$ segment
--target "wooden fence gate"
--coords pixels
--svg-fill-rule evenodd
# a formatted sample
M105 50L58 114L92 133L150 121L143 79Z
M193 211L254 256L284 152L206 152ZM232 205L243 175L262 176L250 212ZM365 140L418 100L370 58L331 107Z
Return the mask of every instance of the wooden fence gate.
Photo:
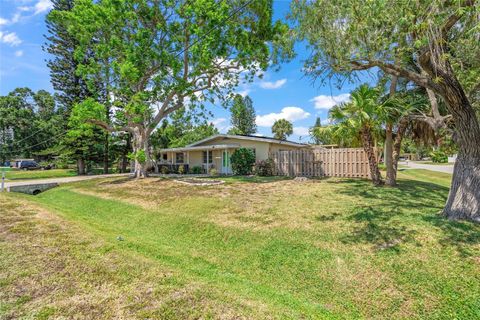
M341 148L339 149L322 149L302 150L280 151L271 153L270 158L274 161L275 175L294 176L321 177L347 177L370 178L370 173L367 156L362 148Z

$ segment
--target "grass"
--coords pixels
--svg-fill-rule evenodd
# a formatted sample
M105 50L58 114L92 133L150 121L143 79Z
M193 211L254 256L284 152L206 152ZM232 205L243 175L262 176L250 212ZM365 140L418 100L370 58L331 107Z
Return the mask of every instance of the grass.
M10 170L6 171L6 179L11 180L20 180L41 179L52 178L67 177L76 176L77 174L75 170L69 169L62 169L40 170L27 170L27 171L15 169Z
M1 206L6 209L0 215L0 317L48 317L193 319L204 318L313 318L317 319L358 318L395 318L468 319L480 317L480 226L465 222L450 222L438 215L447 196L450 175L422 170L406 170L399 173L399 188L374 187L365 180L330 179L301 182L276 178L230 177L225 185L204 187L182 185L167 179L149 179L134 181L123 178L85 181L56 188L35 197L13 194L0 195Z

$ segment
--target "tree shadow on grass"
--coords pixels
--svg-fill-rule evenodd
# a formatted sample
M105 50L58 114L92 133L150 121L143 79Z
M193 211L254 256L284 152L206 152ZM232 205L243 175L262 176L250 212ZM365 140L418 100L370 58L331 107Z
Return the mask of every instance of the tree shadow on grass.
M387 249L395 251L399 250L398 244L409 242L415 243L415 230L408 226L427 222L445 234L444 240L439 240L442 244L454 245L459 253L465 255L472 255L471 245L480 243L480 227L468 222L459 222L449 221L440 215L448 194L448 188L436 184L411 180L401 180L398 187L394 188L384 187L375 187L364 181L347 180L336 183L348 183L348 188L342 188L337 192L364 199L371 205L355 207L346 220L355 222L353 233L343 236L342 241L348 243L355 243L359 242L370 243L376 248L382 250Z
M353 229L352 233L344 235L340 240L344 243L368 243L372 244L374 249L379 250L387 250L391 252L399 253L400 249L399 245L406 242L410 242L414 241L415 230L410 229L405 226L391 221L391 219L402 214L398 208L388 209L369 206L355 209L353 214L347 217L346 219L357 223Z
M124 184L130 181L134 180L134 178L130 177L122 177L124 178L119 178L114 180L104 181L99 183L99 185L119 185Z
M455 221L449 220L439 214L434 216L425 216L421 218L430 223L442 231L444 236L439 243L443 246L454 246L459 253L464 257L476 255L480 255L479 247L475 248L480 242L480 225L471 222L461 221Z

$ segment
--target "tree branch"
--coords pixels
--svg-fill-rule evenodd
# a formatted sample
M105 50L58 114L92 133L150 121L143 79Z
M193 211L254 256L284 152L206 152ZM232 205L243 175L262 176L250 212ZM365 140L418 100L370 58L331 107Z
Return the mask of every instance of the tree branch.
M132 129L129 127L125 126L116 128L111 126L107 123L103 121L94 119L88 119L86 122L93 124L109 132L128 132L132 133Z

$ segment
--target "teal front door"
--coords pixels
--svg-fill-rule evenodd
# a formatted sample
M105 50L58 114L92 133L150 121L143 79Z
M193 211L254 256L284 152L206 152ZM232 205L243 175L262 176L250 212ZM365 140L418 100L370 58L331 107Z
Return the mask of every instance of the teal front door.
M230 159L230 154L228 150L224 150L222 153L222 173L225 174L230 174L232 173Z

